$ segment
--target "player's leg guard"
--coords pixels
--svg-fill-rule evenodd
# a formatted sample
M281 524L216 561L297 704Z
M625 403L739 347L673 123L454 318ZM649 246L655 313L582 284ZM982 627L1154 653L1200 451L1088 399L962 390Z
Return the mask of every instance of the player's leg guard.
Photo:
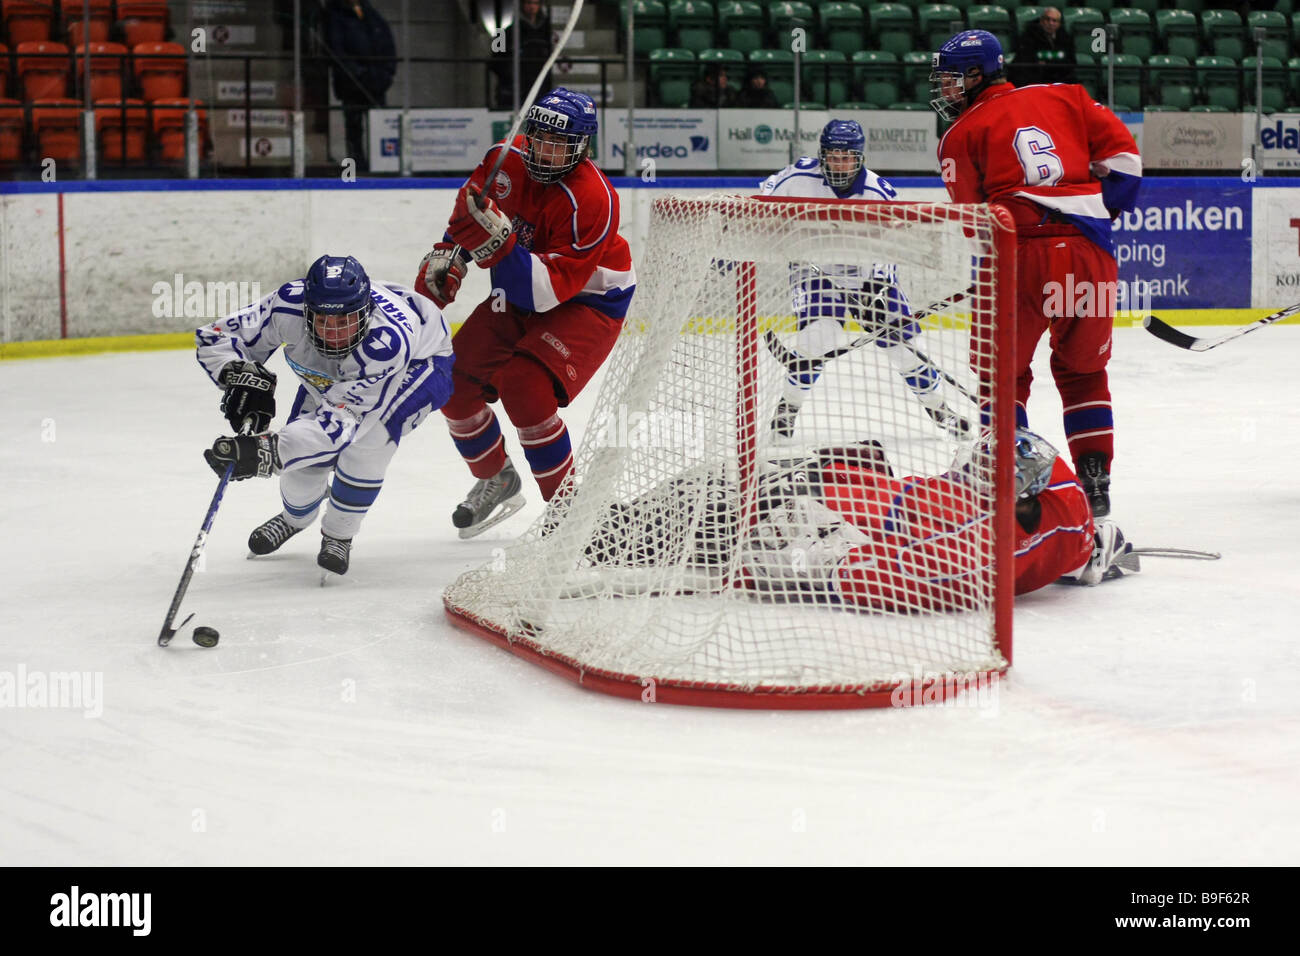
M332 468L327 464L281 472L280 488L284 511L284 519L291 526L300 530L309 526L314 522L320 507L326 496L328 483Z
M947 430L955 437L963 437L970 433L970 422L949 408L939 388L941 376L937 368L897 341L882 340L877 343L909 389L925 408L927 414L934 422Z
M453 406L457 399L453 397L442 409L454 444L474 476L480 479L490 478L499 473L506 463L506 455L503 438L497 418L490 408L479 399L465 404L469 408Z
M357 533L366 514L380 493L387 468L398 447L383 428L372 428L358 441L346 447L336 460L327 509L321 524L323 534L332 538L350 541Z
M507 363L498 379L504 407L509 418L515 426L526 457L544 499L549 501L571 469L573 461L571 443L567 427L558 414L558 402L550 372L530 356L519 353Z

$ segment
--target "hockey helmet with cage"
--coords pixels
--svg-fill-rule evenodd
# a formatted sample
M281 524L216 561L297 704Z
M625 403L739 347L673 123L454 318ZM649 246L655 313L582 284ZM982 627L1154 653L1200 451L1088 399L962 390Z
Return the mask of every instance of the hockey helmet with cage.
M863 167L865 147L865 136L859 123L852 120L831 120L824 128L820 136L819 160L822 173L828 184L835 190L845 189L853 183ZM829 159L832 152L849 153L853 161L848 169L832 169Z
M989 86L1005 79L1005 66L1001 44L992 33L982 30L965 30L951 37L933 55L930 78L932 97L930 104L944 120L953 121L965 109ZM977 68L981 75L980 82L969 89L965 89L965 79Z
M355 258L324 255L315 261L309 269L304 282L304 317L308 336L318 352L328 358L341 359L350 354L366 334L373 306L370 281L364 269Z
M1028 498L1040 494L1048 485L1055 462L1059 455L1059 451L1042 437L1026 428L1018 427L1015 436L1016 492L1018 498Z
M596 109L593 100L585 94L559 87L548 93L529 109L524 129L526 141L524 164L530 178L543 185L557 182L571 171L587 156L590 139L598 130Z

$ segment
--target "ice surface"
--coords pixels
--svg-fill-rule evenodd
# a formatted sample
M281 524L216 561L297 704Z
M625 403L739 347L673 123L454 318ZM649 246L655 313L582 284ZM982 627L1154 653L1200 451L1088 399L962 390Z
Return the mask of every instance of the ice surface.
M183 609L197 616L166 650L154 641L215 483L199 451L224 429L214 391L184 351L0 363L1 541L0 677L78 671L102 678L102 706L0 708L0 859L9 864L688 863L1016 863L1279 864L1296 862L1300 752L1297 554L1300 546L1300 327L1271 327L1207 354L1182 353L1135 328L1117 330L1111 367L1119 434L1113 514L1134 543L1222 550L1220 563L1145 559L1142 574L1088 590L1053 586L1017 602L1014 666L992 707L821 713L736 712L633 703L586 692L447 624L440 603L442 587L521 531L540 508L532 484L529 510L472 542L458 541L449 514L472 482L436 417L407 440L354 547L351 573L322 590L313 529L268 558L246 561L247 532L279 509L275 481L231 485ZM1031 421L1064 449L1045 345L1039 352ZM220 647L203 651L188 640L195 622L220 629ZM567 416L576 441L597 390ZM281 375L281 408L291 400L291 375Z

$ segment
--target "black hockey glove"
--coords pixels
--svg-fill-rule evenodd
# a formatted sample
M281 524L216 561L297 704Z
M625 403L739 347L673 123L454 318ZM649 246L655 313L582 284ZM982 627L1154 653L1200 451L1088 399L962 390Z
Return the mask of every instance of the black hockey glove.
M275 415L275 402L274 391L277 379L274 373L268 371L258 362L232 361L222 368L218 378L225 390L220 407L223 414L234 430L241 431L246 419L251 419L251 433L261 433L268 429Z
M268 477L279 472L282 466L278 452L278 436L273 434L223 437L216 440L212 448L204 451L204 458L218 476L224 475L227 466L233 463L232 480L241 480L254 477Z

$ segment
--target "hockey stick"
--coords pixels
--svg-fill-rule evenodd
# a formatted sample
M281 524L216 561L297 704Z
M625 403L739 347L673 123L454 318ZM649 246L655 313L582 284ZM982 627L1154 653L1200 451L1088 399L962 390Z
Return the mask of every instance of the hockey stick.
M889 330L885 329L860 337L817 358L802 358L781 343L773 331L769 329L765 333L765 342L771 354L792 374L804 374L819 370L825 362L876 341ZM965 397L977 406L981 405L980 399L946 371L940 368L924 353L908 342L898 342L921 361L936 369L943 378ZM910 314L909 321L916 321L946 309L972 294L974 290L972 286ZM876 298L880 298L884 293L877 293Z
M482 209L481 196L490 195L493 184L520 129L540 90L541 85L561 53L575 27L583 8L583 0L573 0L570 16L551 53L533 82L505 138L503 146L489 172L480 191L470 190L470 195L477 206ZM472 258L459 245L452 252L468 265Z
M1257 329L1300 313L1300 302L1238 329L1226 335L1215 338L1198 338L1176 329L1154 315L1149 315L1143 319L1143 327L1156 337L1177 347L1196 352L1207 351Z
M172 623L179 609L205 545L225 490L233 472L233 461L227 468L218 483L200 531L195 541L178 586L173 597L157 641L158 646L165 647L169 645L174 635L192 619L193 613L187 616L179 625L172 627Z
M1144 556L1151 556L1173 558L1201 560L1218 560L1223 556L1217 552L1208 552L1189 549L1154 547L1139 548L1135 547L1129 553Z

